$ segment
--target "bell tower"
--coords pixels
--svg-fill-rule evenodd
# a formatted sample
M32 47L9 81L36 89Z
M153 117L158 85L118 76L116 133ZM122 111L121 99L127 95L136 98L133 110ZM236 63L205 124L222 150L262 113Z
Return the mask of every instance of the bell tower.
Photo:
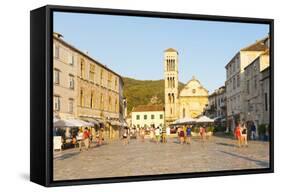
M172 48L169 48L164 51L164 69L165 89L165 122L167 126L178 118L178 107L177 109L178 103L178 51Z

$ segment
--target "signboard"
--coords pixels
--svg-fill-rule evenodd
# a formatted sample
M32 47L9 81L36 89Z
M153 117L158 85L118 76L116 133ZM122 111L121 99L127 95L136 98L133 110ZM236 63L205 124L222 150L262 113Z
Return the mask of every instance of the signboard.
M53 142L54 150L61 150L62 143L62 139L61 136L54 136L53 138Z

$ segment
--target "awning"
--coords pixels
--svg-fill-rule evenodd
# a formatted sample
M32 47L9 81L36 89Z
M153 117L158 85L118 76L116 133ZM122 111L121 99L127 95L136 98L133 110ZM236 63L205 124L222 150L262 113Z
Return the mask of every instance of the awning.
M196 122L196 119L194 119L190 117L186 117L184 118L178 119L172 123L172 125L176 125L187 124L191 124Z
M196 122L199 123L213 123L214 121L215 120L208 118L210 117L204 116L199 117L201 118L196 119Z
M87 122L88 124L89 122L89 126L95 127L93 126L99 126L100 125L99 121L96 120L96 119L88 117L89 118L82 118L82 120Z
M111 123L109 124L116 126L122 126L122 125L119 121L113 120L108 122Z
M77 119L58 119L60 120L56 120L53 122L53 126L56 127L78 127L87 126L91 126L91 124L87 122Z

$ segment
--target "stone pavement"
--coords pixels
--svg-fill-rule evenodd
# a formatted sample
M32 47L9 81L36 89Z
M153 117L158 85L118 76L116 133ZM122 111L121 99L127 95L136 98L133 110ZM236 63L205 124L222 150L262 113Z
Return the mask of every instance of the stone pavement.
M93 144L89 150L80 152L78 149L70 149L60 152L54 152L54 180L58 180L81 179L123 176L146 175L173 173L202 172L208 171L231 170L248 169L265 168L269 168L269 143L260 141L249 141L249 147L238 148L235 140L228 138L214 136L204 142L199 139L192 139L192 144L179 144L175 138L170 138L169 142L165 144L160 143L158 144L145 140L144 144L137 140L131 140L129 145L125 145L120 141L116 141L97 147Z

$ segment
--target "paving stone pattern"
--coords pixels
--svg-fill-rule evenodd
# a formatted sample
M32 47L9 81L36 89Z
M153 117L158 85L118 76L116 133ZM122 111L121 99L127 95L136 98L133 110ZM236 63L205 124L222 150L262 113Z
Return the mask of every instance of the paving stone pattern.
M73 149L68 149L61 152L54 152L54 180L82 179L124 176L165 174L170 173L178 173L201 172L209 171L232 170L246 169L269 168L269 143L260 141L249 141L249 147L238 148L235 139L214 136L205 141L198 139L192 139L192 144L179 144L176 138L170 138L167 144L157 144L146 139L144 143L138 140L130 140L129 144L125 145L120 141L114 141L98 147L93 143L88 151L79 152L79 148Z

